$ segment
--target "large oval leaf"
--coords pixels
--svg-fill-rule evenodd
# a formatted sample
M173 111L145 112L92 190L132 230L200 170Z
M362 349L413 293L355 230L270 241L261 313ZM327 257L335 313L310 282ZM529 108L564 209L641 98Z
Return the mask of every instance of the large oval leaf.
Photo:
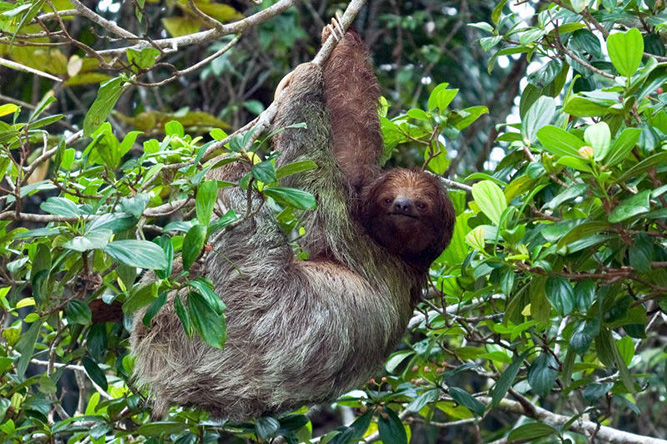
M104 249L107 254L117 261L126 265L139 268L150 269L165 269L168 265L166 256L163 250L155 243L143 240L120 240L108 243Z

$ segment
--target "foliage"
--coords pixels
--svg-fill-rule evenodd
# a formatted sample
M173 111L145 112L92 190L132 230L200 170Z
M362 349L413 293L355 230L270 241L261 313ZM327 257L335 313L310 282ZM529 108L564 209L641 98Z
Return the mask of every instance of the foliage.
M404 344L390 356L381 374L336 402L335 408L359 413L351 424L321 433L320 442L342 443L378 439L390 443L459 439L475 426L484 440L584 442L595 434L604 441L642 442L642 438L621 431L665 436L664 400L666 394L664 333L667 305L667 137L665 33L663 2L602 2L575 1L544 5L527 20L505 1L481 8L489 17L467 28L488 34L478 42L489 54L489 69L502 57L521 56L535 65L519 98L518 123L502 123L495 144L505 155L487 171L461 176L449 191L458 216L452 244L432 266L430 289L416 312ZM54 7L72 10L70 2L1 3L2 54L32 69L45 69L73 85L104 82L86 100L85 115L69 114L63 105L67 99L47 89L32 106L10 103L0 105L0 302L3 326L0 347L0 437L15 442L160 440L203 441L220 437L264 441L283 435L290 443L310 439L317 424L301 411L244 424L225 424L193 409L174 408L164 421L150 421L150 405L131 379L133 361L127 350L131 314L149 305L144 324L165 304L167 291L187 289L175 305L184 330L217 348L225 346L225 307L208 280L190 276L212 235L231 228L244 217L217 207L215 196L221 187L238 186L262 196L297 243L300 228L294 211L315 207L313 195L280 186L280 178L315 167L308 161L277 168L266 140L251 130L227 136L232 106L261 110L264 105L230 96L227 111L197 114L189 110L159 112L123 103L151 73L161 73L162 50L130 48L123 52L125 66L101 66L94 52L66 55L59 49L40 49L47 64L19 43L42 30L32 19ZM463 84L431 84L412 101L395 94L381 110L386 162L416 162L440 176L451 170L452 149L491 110L480 105L455 108L469 99ZM136 2L134 14L147 31L161 23L173 37L209 28L188 2L172 2L171 17L153 16L160 2ZM294 10L261 25L258 40L289 48L306 33L292 28ZM255 66L241 46L212 61L202 74L241 76L233 66ZM391 29L427 30L430 11L381 16ZM232 161L244 163L251 171L236 184L206 179L206 172ZM213 2L195 1L200 10L222 23L242 17L237 9ZM140 280L139 269L153 270L155 281ZM395 84L420 89L404 75ZM89 45L93 36L82 32L81 41ZM423 54L436 50L424 43Z

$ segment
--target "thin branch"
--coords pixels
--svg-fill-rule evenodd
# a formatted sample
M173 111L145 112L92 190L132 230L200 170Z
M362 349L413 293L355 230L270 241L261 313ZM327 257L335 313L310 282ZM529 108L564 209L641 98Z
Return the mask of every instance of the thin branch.
M138 37L134 34L104 18L87 7L77 0L71 0L71 2L79 13L93 22L108 30L119 37L131 39L137 39Z
M217 39L222 36L232 34L241 34L247 29L262 23L286 10L300 1L298 0L280 0L279 2L257 13L238 21L222 25L222 29L212 29L180 37L155 40L149 42L142 42L133 46L97 51L101 56L123 55L130 48L139 50L150 46L165 50L165 52L174 52L183 47L206 42Z
M0 58L0 65L13 69L20 71L26 72L40 76L57 82L62 82L63 80L59 78L47 73L27 66L13 61L2 58Z
M667 444L667 440L638 435L598 424L594 422L581 419L572 423L569 428L580 433L583 433L589 436L595 433L600 440L614 444ZM497 409L510 413L521 414L548 424L558 426L569 422L572 418L568 416L556 414L543 408L533 405L532 404L528 412L520 402L504 399L498 404ZM478 397L481 402L488 404L492 401L490 397Z
M224 47L210 56L187 68L176 72L168 78L161 81L152 83L134 82L138 85L146 87L158 87L168 83L180 77L182 77L196 71L222 55L228 51L238 43L242 35L238 35Z

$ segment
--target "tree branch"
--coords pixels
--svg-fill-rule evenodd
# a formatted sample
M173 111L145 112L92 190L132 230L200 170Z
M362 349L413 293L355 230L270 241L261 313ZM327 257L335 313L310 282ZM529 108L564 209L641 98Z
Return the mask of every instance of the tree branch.
M667 440L638 435L616 429L606 426L601 426L597 423L581 419L573 422L568 428L591 437L594 432L597 438L613 444L667 444ZM571 420L571 417L553 413L543 408L533 405L531 409L532 413L525 410L521 403L505 399L500 401L497 408L505 412L519 414L553 425L562 425ZM491 403L491 397L478 397L480 401L487 404Z
M126 54L127 49L131 48L139 50L146 47L154 47L162 49L166 52L174 52L183 47L206 42L213 40L225 35L242 33L247 29L262 23L271 18L283 12L301 0L281 0L270 7L239 21L223 25L218 29L211 29L180 37L161 39L148 42L142 42L133 46L97 51L101 56L114 56Z

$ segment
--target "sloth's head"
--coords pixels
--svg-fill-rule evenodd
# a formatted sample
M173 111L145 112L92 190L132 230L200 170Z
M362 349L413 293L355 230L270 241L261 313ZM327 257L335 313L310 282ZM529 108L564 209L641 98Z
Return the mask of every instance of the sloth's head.
M431 262L437 258L450 242L455 221L454 209L440 180L435 176L424 171L403 169L394 169L382 175L366 187L363 193L361 203L361 218L366 231L376 242L408 263L420 269L427 269Z

